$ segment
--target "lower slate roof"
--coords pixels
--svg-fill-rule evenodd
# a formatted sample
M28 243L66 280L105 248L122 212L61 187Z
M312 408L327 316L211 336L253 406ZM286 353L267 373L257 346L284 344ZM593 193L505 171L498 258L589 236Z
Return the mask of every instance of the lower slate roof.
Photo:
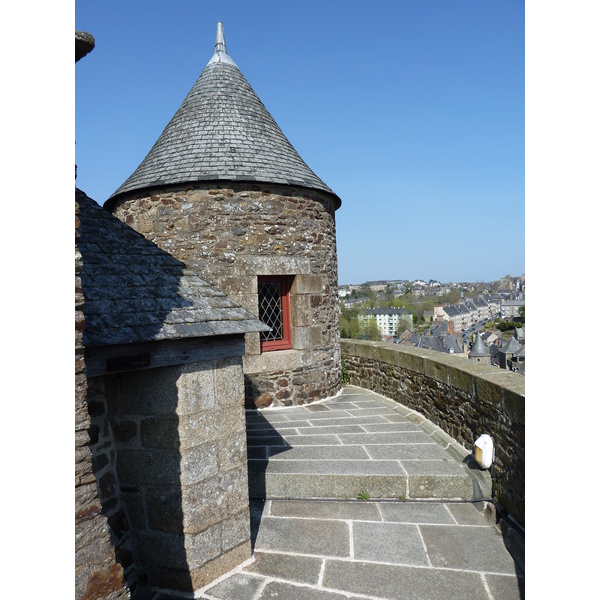
M81 284L85 300L83 311L85 319L83 342L86 347L246 333L267 330L267 326L224 294L213 287L180 262L109 213L76 187L76 201L79 205L79 238L77 246L82 258Z
M516 337L511 337L504 345L500 350L503 354L513 354L519 351L521 347L519 343L515 338Z

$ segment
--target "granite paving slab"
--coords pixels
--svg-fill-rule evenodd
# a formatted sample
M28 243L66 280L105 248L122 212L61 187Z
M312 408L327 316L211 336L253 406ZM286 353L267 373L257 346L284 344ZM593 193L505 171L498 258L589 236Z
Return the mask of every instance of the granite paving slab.
M470 503L424 502L403 502L268 500L250 503L254 526L254 555L252 559L201 590L197 597L215 600L356 600L524 600L524 579L503 543L503 538L483 513Z
M336 500L332 501L299 501L290 500L286 501L271 501L269 514L273 516L307 518L324 518L336 520L378 521L382 520L380 505L368 502L348 501L340 501Z
M268 466L269 475L274 475L283 473L288 474L304 474L349 475L395 475L402 477L407 475L398 461L370 460L331 460L327 459L311 460L274 460L270 459Z
M517 564L508 551L503 537L485 510L485 502L472 502L473 482L459 452L447 452L448 438L422 417L388 399L359 388L350 387L334 398L305 407L247 412L249 472L249 488L261 491L250 504L253 558L199 591L196 597L215 600L524 600L524 562ZM438 500L415 500L420 495Z
M267 584L263 592L260 596L261 600L348 600L347 594L342 594L335 592L326 591L322 589L311 588L307 586L301 586L279 581L274 581Z
M278 453L271 457L272 460L304 460L308 461L331 460L368 460L371 458L365 448L361 446L340 446L299 446L293 447L283 452Z
M448 454L441 446L431 441L426 443L382 445L373 444L365 447L370 457L374 459L385 460L448 460Z
M255 554L255 561L246 567L245 571L251 573L258 574L269 577L284 579L288 581L317 585L319 580L322 565L322 561L320 557L301 556L271 552L261 552L257 551Z
M359 560L420 566L428 566L428 559L418 527L414 525L386 522L355 522L352 528L354 559Z
M423 568L354 561L328 560L325 564L323 586L333 590L363 594L388 599L457 600L490 600L481 576L477 573L436 570Z
M256 542L256 547L262 549L283 552L292 552L297 554L344 557L349 557L350 553L349 528L347 522L319 519L282 518L263 516L261 520Z
M404 498L408 496L407 477L394 474L378 474L366 473L360 474L350 473L346 474L334 473L327 474L317 473L249 473L249 489L251 498L295 499L303 498L310 499L325 499L329 498L348 499L355 499L365 495L371 498Z
M384 521L389 522L411 523L448 524L457 524L449 510L447 504L424 502L401 502L399 503L382 503L378 504L379 510ZM478 523L481 524L481 513L478 513L479 520ZM478 512L471 504L468 506Z
M433 566L478 571L486 571L497 573L515 575L515 563L502 544L497 543L502 537L490 527L478 526L420 525L420 529L427 551Z

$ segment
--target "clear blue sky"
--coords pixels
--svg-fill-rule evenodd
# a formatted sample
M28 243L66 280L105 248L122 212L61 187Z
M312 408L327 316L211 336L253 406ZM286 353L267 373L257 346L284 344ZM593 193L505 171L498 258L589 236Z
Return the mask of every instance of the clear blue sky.
M229 54L306 163L343 201L336 215L340 285L376 279L437 279L441 281L491 280L525 273L525 9L523 0L484 1L480 0L364 1L341 0L269 1L129 0L75 0L75 27L93 34L97 47L75 67L77 186L102 204L138 166L174 113L212 55L217 22L222 20Z

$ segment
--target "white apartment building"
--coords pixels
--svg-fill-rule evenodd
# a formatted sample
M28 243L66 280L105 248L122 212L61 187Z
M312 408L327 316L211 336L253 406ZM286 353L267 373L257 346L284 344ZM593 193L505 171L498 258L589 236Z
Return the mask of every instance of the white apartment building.
M376 308L374 309L366 309L363 314L359 315L359 319L364 323L369 319L375 319L378 328L382 336L386 337L395 335L401 319L405 320L411 330L413 326L413 316L411 312L403 308Z

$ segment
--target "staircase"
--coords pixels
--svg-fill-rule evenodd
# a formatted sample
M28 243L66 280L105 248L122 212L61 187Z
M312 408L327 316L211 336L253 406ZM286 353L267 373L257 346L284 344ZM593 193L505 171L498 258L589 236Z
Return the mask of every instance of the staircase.
M418 414L395 402L373 392L356 387L345 387L337 397L305 406L246 411L250 498L257 499L378 499L403 500L450 499L477 500L491 498L491 481L489 475L475 464L471 454L441 430Z

